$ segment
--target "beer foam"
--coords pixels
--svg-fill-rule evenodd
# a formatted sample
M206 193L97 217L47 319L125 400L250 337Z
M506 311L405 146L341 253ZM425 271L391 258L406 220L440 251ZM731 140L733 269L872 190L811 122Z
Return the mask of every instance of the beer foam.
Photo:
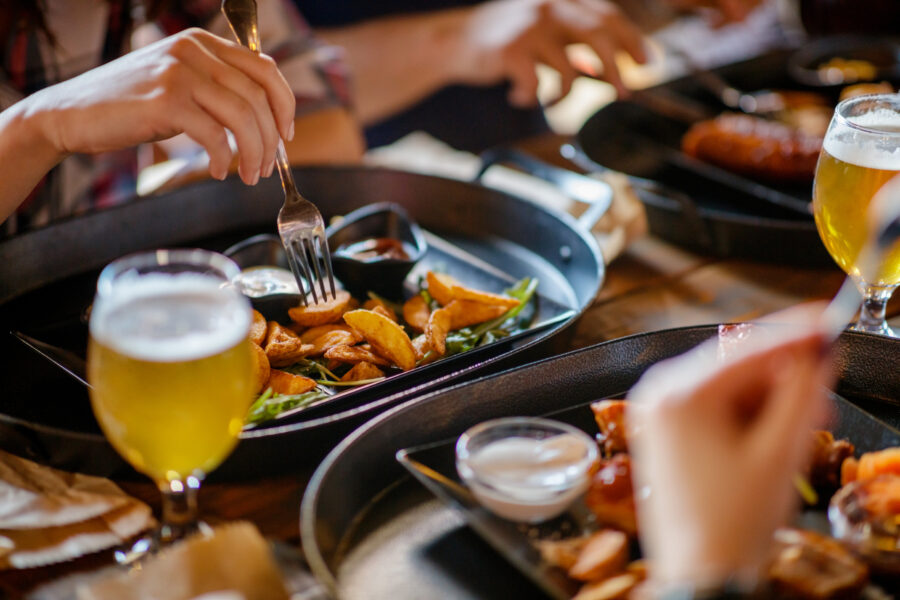
M855 129L839 124L833 124L826 137L823 146L830 155L845 162L866 168L894 171L900 171L900 115L894 111L880 110L853 117L852 124L874 131L884 131L890 138L887 142L882 139L884 136Z
M92 337L101 344L132 358L156 362L180 362L213 356L234 346L247 336L251 319L246 299L233 289L223 289L223 282L219 279L195 273L166 274L155 273L141 276L124 275L114 282L110 293L97 298L92 309L90 328Z

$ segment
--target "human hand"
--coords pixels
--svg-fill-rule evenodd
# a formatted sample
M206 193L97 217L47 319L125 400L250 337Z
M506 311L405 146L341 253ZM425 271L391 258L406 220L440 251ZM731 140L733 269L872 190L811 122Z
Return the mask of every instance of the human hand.
M685 10L697 10L710 12L712 22L716 26L743 21L758 6L766 0L667 0L668 3L677 8Z
M292 139L295 101L290 88L270 57L257 55L231 42L200 29L189 29L140 49L76 77L38 92L29 98L29 112L36 117L44 136L60 156L74 152L97 153L164 139L183 132L206 149L209 155L209 172L214 178L225 179L232 156L225 129L233 133L238 148L240 177L248 184L254 184L261 177L272 173L278 138Z
M776 528L785 523L797 499L790 481L801 470L811 448L810 432L824 421L828 408L825 389L830 380L823 335L814 324L819 310L806 307L782 313L782 317L807 325L776 332L778 339L759 339L765 336L751 336L745 346L723 361L717 361L715 341L649 369L629 394L628 423L634 433L630 444L642 547L651 560L654 581L662 585L716 585L730 577L757 576Z
M647 60L641 34L614 4L601 0L491 0L458 14L465 16L457 49L452 59L457 66L455 77L463 83L486 85L507 79L511 81L510 102L521 107L536 103L538 80L534 69L539 62L556 70L560 74L561 97L567 95L577 74L566 55L565 48L568 44L585 43L594 50L603 63L603 78L616 87L619 94L628 94L614 59L618 51L625 51L641 64Z

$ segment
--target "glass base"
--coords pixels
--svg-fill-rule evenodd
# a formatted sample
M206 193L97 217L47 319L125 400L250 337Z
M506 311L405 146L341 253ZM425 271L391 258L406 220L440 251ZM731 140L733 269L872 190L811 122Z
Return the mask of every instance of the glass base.
M146 534L130 544L124 545L114 551L114 558L117 563L124 566L136 566L148 558L156 554L166 547L182 539L197 534L205 536L212 535L212 528L203 521L197 521L190 527L183 527L176 529L165 526L160 527Z
M852 331L882 335L888 337L892 337L896 338L900 337L896 331L885 322L878 325L872 325L868 326L858 322L848 327L848 331Z

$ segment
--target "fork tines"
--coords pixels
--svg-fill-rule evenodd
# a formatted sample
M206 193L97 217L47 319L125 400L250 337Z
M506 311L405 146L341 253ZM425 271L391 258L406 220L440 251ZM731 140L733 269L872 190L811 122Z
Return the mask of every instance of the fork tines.
M336 297L336 292L332 270L330 252L323 232L293 232L289 239L283 238L283 242L291 269L298 282L301 293L301 301L304 306L308 306L308 296L312 294L313 304L327 301L329 288L332 298ZM323 270L326 277L323 279ZM328 283L326 288L326 278Z

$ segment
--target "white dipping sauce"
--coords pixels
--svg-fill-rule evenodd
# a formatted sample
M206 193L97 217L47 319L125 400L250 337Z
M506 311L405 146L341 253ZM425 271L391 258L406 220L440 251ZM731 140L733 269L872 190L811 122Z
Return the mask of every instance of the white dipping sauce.
M291 271L280 267L267 266L245 268L233 282L243 294L251 298L258 298L275 294L299 294L299 289L296 280Z
M557 516L587 489L588 481L587 475L589 450L585 442L594 443L586 436L578 436L568 432L548 438L509 437L490 442L473 452L461 470L476 498L487 508L498 515L512 520L535 523ZM466 477L465 468L471 469L471 477Z

